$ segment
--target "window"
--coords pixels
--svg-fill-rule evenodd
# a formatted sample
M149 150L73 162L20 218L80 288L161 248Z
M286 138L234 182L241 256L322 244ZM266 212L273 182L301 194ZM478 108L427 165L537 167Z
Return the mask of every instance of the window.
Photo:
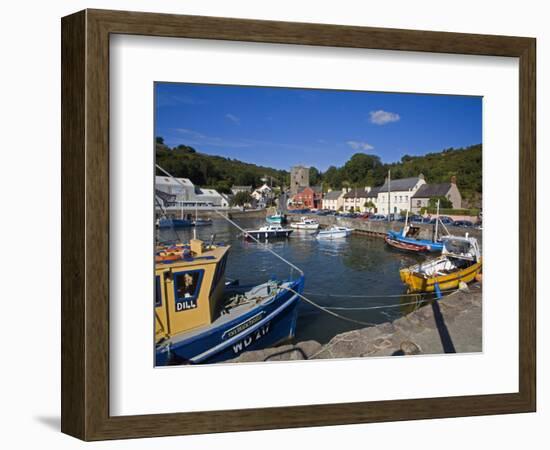
M155 307L159 307L162 306L162 298L161 289L160 276L156 275L158 276L155 276Z
M175 303L176 311L183 311L197 308L197 302L203 275L205 270L197 270L175 273L174 276Z
M211 289L212 293L216 288L218 284L224 277L225 270L227 259L227 253L218 264L216 270L213 281Z

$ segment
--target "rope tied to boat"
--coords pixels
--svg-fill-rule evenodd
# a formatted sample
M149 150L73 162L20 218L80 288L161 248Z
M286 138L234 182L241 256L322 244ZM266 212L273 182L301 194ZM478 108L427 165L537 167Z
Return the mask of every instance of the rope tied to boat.
M241 227L228 217L223 214L216 209L213 210L213 211L238 229L245 235L251 239L255 242L263 246L268 251L273 255L295 270L303 276L304 274L303 270L298 267L268 247L267 242L265 244L263 243ZM158 169L165 174L182 186L186 187L181 181L174 177L167 171L160 166L161 165L156 164L157 169Z
M372 326L377 325L374 323L361 321L347 317L343 316L332 311L327 308L322 306L311 300L306 297L290 287L282 285L282 287L287 290L293 293L306 302L326 313L342 320L364 326Z

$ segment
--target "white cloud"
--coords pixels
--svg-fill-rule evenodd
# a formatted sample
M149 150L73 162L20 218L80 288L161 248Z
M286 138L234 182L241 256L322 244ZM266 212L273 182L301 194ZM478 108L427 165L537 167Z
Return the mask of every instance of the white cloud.
M357 141L349 140L351 141L347 141L347 143L352 149L357 150L361 150L365 151L374 149L374 147L368 143L363 141Z
M240 118L232 114L228 113L224 117L236 124L240 124Z
M376 111L372 111L368 114L370 114L370 122L379 125L383 125L388 123L395 122L400 120L400 116L396 113L389 112L381 110Z

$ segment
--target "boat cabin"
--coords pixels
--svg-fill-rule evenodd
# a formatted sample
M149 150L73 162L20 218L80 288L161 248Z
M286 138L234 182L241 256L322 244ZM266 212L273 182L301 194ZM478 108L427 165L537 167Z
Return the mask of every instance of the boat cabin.
M420 227L413 225L408 224L410 225L406 225L403 229L402 236L406 238L417 239L419 238L420 231Z
M225 282L225 270L229 247L223 246L206 245L202 240L192 239L189 245L180 245L158 247L156 251L155 270L155 337L157 343L173 336L211 324L220 314L223 307L223 294Z
M467 233L465 237L455 236L443 237L443 247L442 256L478 262L480 260L481 254L477 238L469 237Z

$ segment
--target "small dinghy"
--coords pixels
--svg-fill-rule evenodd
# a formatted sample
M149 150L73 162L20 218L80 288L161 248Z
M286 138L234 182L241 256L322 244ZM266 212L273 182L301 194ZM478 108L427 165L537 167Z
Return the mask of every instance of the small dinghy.
M314 219L309 218L305 217L301 217L300 221L296 222L294 222L290 224L291 228L307 230L317 230L319 227L319 222Z
M332 226L330 229L319 231L316 236L317 239L337 239L344 238L352 234L353 229L351 228L340 226Z
M293 231L293 229L285 228L280 225L271 224L258 228L260 229L245 230L244 237L249 239L251 236L257 239L261 240L265 239L284 238L288 238Z
M213 222L212 219L211 219L198 218L193 221L193 225L196 226L205 226L212 225Z
M439 290L457 289L460 282L468 283L474 280L481 271L482 267L482 260L477 239L466 236L464 237L452 236L443 238L443 249L441 257L400 270L400 278L407 286L409 292L433 292Z

